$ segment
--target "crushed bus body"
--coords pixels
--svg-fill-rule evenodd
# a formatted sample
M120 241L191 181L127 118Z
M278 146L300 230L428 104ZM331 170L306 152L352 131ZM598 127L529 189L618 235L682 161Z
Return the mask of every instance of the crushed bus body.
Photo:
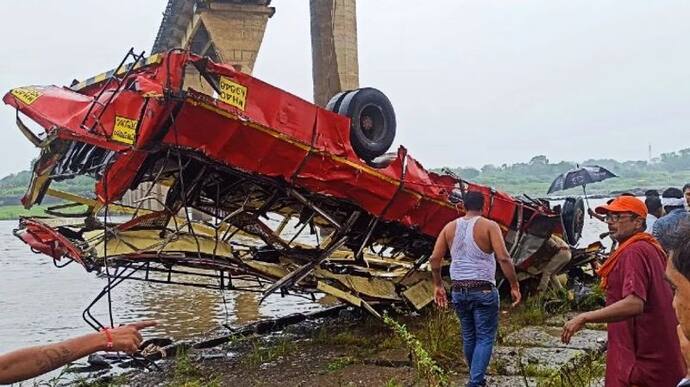
M552 209L546 201L515 197L456 177L429 172L401 146L395 153L386 153L395 133L395 117L389 100L376 89L367 88L339 93L324 109L230 67L178 49L148 58L130 53L133 63L123 64L109 73L71 87L33 86L12 89L2 100L17 110L17 124L24 135L41 150L23 204L28 208L50 195L88 207L85 213L67 215L54 208L51 217L24 217L15 233L36 252L47 255L57 262L76 261L90 271L110 268L108 290L124 279L184 284L227 290L306 295L326 293L375 313L373 303L407 303L418 309L432 302L433 292L426 262L438 233L445 224L463 214L462 195L468 191L481 191L487 200L484 215L500 224L517 268L525 276L534 276L537 263L549 258L542 247L555 235L575 245L582 227L582 203ZM95 198L82 198L52 190L49 183L81 175L95 177ZM142 207L143 201L154 200L147 194L141 202L125 206L119 201L129 189L162 186L167 192L155 211ZM209 95L184 87L185 72L193 67L216 93ZM45 134L34 134L23 122L19 113L43 127ZM191 282L179 279L192 274L208 281ZM95 327L100 325L86 310L85 317ZM203 214L201 221L190 215L191 210ZM306 233L310 235L311 244L298 237ZM127 215L115 220L111 214Z

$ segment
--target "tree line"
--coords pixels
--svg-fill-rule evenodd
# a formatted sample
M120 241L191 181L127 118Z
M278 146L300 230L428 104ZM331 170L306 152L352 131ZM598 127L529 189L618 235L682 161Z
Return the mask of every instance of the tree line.
M501 165L487 164L479 169L458 167L447 168L466 180L488 185L513 194L528 194L532 196L544 196L554 178L578 165L599 165L608 169L620 177L588 186L588 192L592 193L607 194L613 191L622 191L634 189L663 188L670 186L681 186L690 181L690 148L685 148L675 152L663 153L658 157L650 161L635 160L623 162L608 158L598 159L589 159L579 163L564 161L553 163L544 155L533 156L528 162ZM23 171L0 178L0 205L16 205L25 192L31 179L31 171ZM88 197L93 197L95 179L85 176L78 176L72 179L51 183L52 188ZM563 192L563 194L575 194L582 191L576 189Z
M581 165L598 165L608 169L619 177L588 186L588 192L606 194L612 191L622 191L635 189L660 188L671 186L681 186L690 181L690 147L674 152L664 153L650 161L636 160L622 162L608 158L584 160L580 163L565 161L553 163L544 155L533 156L527 163L522 162L509 165L505 164L498 166L491 164L485 165L479 169L458 167L449 169L465 179L488 185L515 194L526 193L531 195L544 196L554 178L560 174ZM564 194L573 194L582 189L564 191Z

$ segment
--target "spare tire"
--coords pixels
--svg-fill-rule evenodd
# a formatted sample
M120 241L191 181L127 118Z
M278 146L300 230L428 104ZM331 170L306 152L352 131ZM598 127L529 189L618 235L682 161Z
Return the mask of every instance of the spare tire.
M571 245L575 246L581 237L584 224L585 212L583 198L577 198L567 197L564 202L561 211L561 220L567 241Z
M396 128L396 122L394 110L388 98L379 90L372 88L364 88L347 92L342 96L337 95L333 98L339 97L340 101L336 100L334 106L339 102L338 113L350 117L351 121L350 130L350 142L356 154L365 161L370 161L386 152L391 146L395 136Z
M343 91L338 93L331 98L327 104L325 108L330 111L337 113L338 113L341 103L347 93L351 92L349 91Z
M372 167L379 169L387 168L391 163L397 159L398 154L394 152L389 152L377 157L367 161L367 164Z

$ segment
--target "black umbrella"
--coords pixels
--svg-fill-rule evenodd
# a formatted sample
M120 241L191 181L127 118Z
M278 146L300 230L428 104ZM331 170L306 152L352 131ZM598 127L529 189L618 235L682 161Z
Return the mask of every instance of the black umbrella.
M552 183L547 193L548 194L558 191L576 187L578 186L582 186L586 201L587 200L586 185L617 176L603 167L594 165L595 166L582 166L568 171L558 176Z

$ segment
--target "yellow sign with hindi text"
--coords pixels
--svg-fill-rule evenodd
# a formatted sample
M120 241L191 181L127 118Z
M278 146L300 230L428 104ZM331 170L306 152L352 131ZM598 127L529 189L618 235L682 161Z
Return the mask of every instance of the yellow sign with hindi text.
M133 145L136 139L136 135L138 123L138 120L134 120L119 116L115 116L115 123L113 131L111 138L113 140L131 145Z
M11 90L10 92L14 97L22 102L27 105L30 105L42 95L36 88L30 87L22 87L20 88L16 88Z
M220 100L230 105L238 108L243 111L245 110L247 94L247 87L233 81L228 78L221 76L220 79L220 94L219 96Z

